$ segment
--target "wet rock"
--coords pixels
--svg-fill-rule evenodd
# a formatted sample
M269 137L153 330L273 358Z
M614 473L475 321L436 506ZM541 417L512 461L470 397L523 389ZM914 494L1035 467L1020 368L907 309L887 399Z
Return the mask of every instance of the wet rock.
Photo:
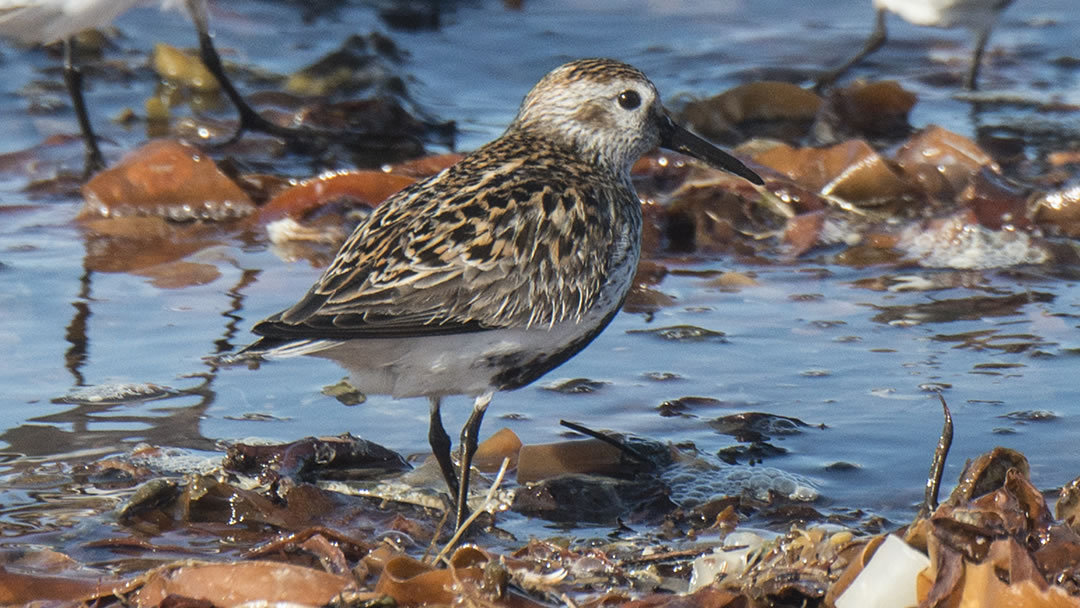
M1080 236L1080 185L1072 185L1038 196L1032 203L1034 220L1038 225L1050 228L1053 232L1074 238Z
M323 605L342 595L355 590L355 585L348 577L274 561L246 561L228 564L179 564L152 572L130 599L137 606L151 606L166 605L166 600L180 601L184 598L203 599L215 606L238 605L270 597L283 604L302 605Z
M744 288L755 287L760 285L752 275L739 272L723 272L718 276L705 282L704 286L708 288L714 288L723 291L728 291L735 292Z
M194 147L184 143L168 140L154 140L133 151L117 164L95 175L83 188L84 204L78 215L78 219L154 216L179 221L201 220L222 221L248 216L255 211L255 205L244 191L218 169L213 160Z
M131 578L110 574L105 574L98 570L88 568L62 553L48 549L27 549L21 554L15 549L7 549L1 557L4 565L0 569L0 602L8 606L23 606L46 603L55 604L92 604L99 598L106 598L114 595L114 590L129 584Z
M627 334L638 334L654 336L665 341L682 342L711 342L726 343L725 333L688 325L678 325L645 330L628 330Z
M668 382L682 380L683 376L674 372L667 372L656 371L652 372L645 372L642 376L647 379L656 382Z
M663 228L663 239L671 251L682 252L700 251L705 252L725 252L740 244L738 233L754 233L765 232L774 228L778 217L791 213L785 206L782 211L774 208L774 198L763 194L757 187L742 179L712 168L696 167L684 183L667 197L667 211ZM650 230L645 230L645 236L651 237ZM645 205L644 211L651 205Z
M120 405L161 399L176 395L177 391L169 387L150 383L137 384L133 383L108 384L77 388L63 396L53 399L52 403L92 405Z
M422 141L431 141L441 145L452 146L456 135L456 125L453 121L441 122L417 117L395 99L386 97L377 97L365 99L336 102L319 102L305 106L294 114L294 123L328 133L348 132L348 141L342 143L353 150L366 150L370 152L371 159L363 159L366 166L376 166L391 161L416 157L423 153Z
M508 462L508 470L517 470L519 458L523 445L519 437L511 430L505 427L500 429L480 443L474 456L473 466L483 472L493 474L498 472L504 460Z
M660 291L640 286L633 286L629 292L623 305L623 310L629 313L636 314L652 314L664 308L672 306L676 303L676 299L669 295Z
M970 180L983 166L995 172L1001 171L993 159L974 142L968 138L932 124L918 132L900 147L895 156L896 163L902 173L920 187L929 196L940 201L952 201L962 192Z
M1057 502L1055 504L1055 516L1066 524L1075 532L1080 528L1080 476L1063 486L1060 491Z
M917 99L915 95L905 90L896 81L879 81L875 82L856 82L846 87L831 90L817 117L812 130L820 142L834 142L853 137L883 138L898 139L907 135L912 130L907 118Z
M160 78L178 85L202 92L215 92L219 90L220 86L216 79L197 56L186 52L167 44L156 43L151 56L151 65Z
M366 396L360 391L350 384L346 379L336 384L323 387L321 391L322 394L332 397L344 405L351 406L358 405L366 402Z
M973 210L976 218L980 224L992 230L1013 229L1026 229L1032 227L1032 222L1027 216L1027 202L1029 191L1018 184L1010 181L987 165L983 165L960 194L959 201Z
M771 506L762 510L760 515L763 519L789 525L802 527L809 523L823 521L827 518L820 511L808 505L802 504L778 504L775 506Z
M679 398L665 401L655 408L662 417L687 416L693 411L704 409L729 406L732 404L720 400L708 397L692 396L687 396Z
M768 442L760 441L755 441L745 445L734 445L718 450L716 455L722 461L730 465L743 464L754 464L762 462L766 459L787 454L788 450Z
M1030 466L1025 456L1021 453L1008 448L997 447L966 464L962 472L957 486L948 499L948 504L958 504L981 497L992 492L1004 484L1008 470L1015 470L1026 479L1030 474Z
M825 224L825 215L823 211L800 214L792 218L788 222L781 239L786 248L787 254L793 257L798 257L816 245Z
M595 439L558 442L549 444L535 444L523 446L519 452L517 478L519 483L527 483L569 474L588 474L607 475L624 474L630 470L625 461L625 454L611 444Z
M402 53L392 40L380 34L373 33L366 36L357 34L346 39L340 47L290 76L284 86L287 91L303 96L320 97L337 94L352 95L363 92L389 93L393 95L405 94L406 85L393 66L401 61Z
M715 97L689 103L680 115L680 119L702 135L718 141L730 141L736 133L751 131L758 135L763 133L789 140L798 139L804 134L821 106L822 100L819 96L796 85L784 82L762 81L738 86Z
M378 166L390 160L398 160L415 157L423 153L423 141L431 141L452 147L456 133L455 123L439 121L426 115L410 98L404 77L400 74L400 64L404 54L391 39L376 32L366 36L354 35L347 39L340 48L290 76L283 87L293 94L316 100L291 114L292 124L331 134L342 133L341 139L325 138L351 152L354 164L369 167ZM346 95L349 101L338 101Z
M668 499L666 486L654 478L634 481L623 480L592 475L565 475L526 485L515 493L511 510L524 515L557 522L611 524L619 519L633 516L655 520L674 509L675 505Z
M641 198L648 199L659 194L669 193L680 186L692 172L695 163L687 157L683 155L661 149L657 149L636 161L632 168L631 174L635 188Z
M390 196L416 181L413 177L380 171L362 170L351 170L326 173L303 181L279 193L259 209L259 222L268 223L287 217L296 220L303 220L314 211L332 204L342 202L374 207Z
M1031 422L1043 422L1056 420L1060 417L1051 411L1043 410L1024 410L1011 412L998 417L1022 423Z
M594 430L564 421L562 425L571 427L577 432L594 437L586 440L575 439L547 444L533 444L522 447L518 454L518 465L517 476L520 483L531 482L567 474L593 474L624 478L633 478L640 474L653 472L670 464L672 460L672 449L665 443L644 438Z
M733 225L741 219L741 202L735 196L722 194L717 197L702 193L702 196L691 195L679 198L668 210L664 236L670 250L677 252L725 252L731 248L737 235Z
M180 496L181 490L176 481L165 479L151 479L137 488L135 492L119 509L117 516L121 522L129 523L140 515L155 511L173 503Z
M774 436L788 436L803 433L802 429L809 428L808 424L796 418L757 412L748 412L725 416L708 422L709 426L719 433L731 436L741 442L760 442L769 440Z
M269 478L283 477L360 478L383 474L387 472L409 470L409 466L400 455L377 444L347 434L333 438L308 438L287 444L267 445L255 445L237 444L230 446L222 465L227 470Z
M586 378L576 378L556 383L543 386L544 390L566 394L584 394L595 393L611 383L603 381L593 380Z
M887 235L883 238L879 235L871 242L863 243L850 247L836 255L834 261L839 264L860 268L870 266L888 264L894 264L902 262L903 254L891 248L899 241L898 237Z
M218 165L222 170L242 188L257 205L263 205L273 197L297 184L296 180L283 176L261 173L244 173L238 168L234 166L227 159Z
M873 206L911 198L916 194L915 189L894 172L887 162L864 140L851 140L828 148L795 148L785 145L776 146L755 156L754 161L778 171L803 187L862 206Z

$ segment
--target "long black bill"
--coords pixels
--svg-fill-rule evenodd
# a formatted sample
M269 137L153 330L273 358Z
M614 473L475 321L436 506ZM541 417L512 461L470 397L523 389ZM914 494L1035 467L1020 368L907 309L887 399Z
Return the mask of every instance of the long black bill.
M661 139L660 146L670 150L686 154L699 159L716 168L722 169L743 178L756 185L764 185L762 178L736 158L697 136L675 123L665 112L660 119L661 124L660 133Z

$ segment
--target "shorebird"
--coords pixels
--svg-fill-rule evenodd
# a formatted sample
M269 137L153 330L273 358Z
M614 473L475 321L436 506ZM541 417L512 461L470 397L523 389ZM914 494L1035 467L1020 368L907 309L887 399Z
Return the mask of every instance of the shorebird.
M352 384L365 393L430 399L429 441L455 503L457 528L465 521L470 468L482 419L494 392L524 387L572 357L592 341L612 320L630 289L639 258L642 221L640 203L630 179L630 167L641 156L658 145L696 157L760 185L762 179L736 159L677 125L663 108L656 87L637 68L609 59L581 59L554 69L527 94L506 133L440 173L404 189L381 204L351 235L313 287L295 305L256 324L252 332L264 336L233 357L269 360L304 354L335 360L350 372ZM474 398L472 412L461 433L460 475L455 471L440 411L442 397L463 394Z
M860 61L883 46L887 38L885 19L888 11L915 25L947 28L959 26L967 28L973 32L975 40L971 63L964 82L965 89L973 90L977 89L977 78L986 44L1000 14L1014 0L873 0L873 5L876 10L876 24L874 30L862 49L848 61L818 78L815 88L820 89L830 85Z
M0 36L16 40L24 44L63 42L64 79L79 123L85 146L85 169L87 176L105 167L105 162L89 119L82 90L82 73L75 64L72 51L73 37L82 30L104 27L125 11L138 4L141 0L0 0ZM248 130L260 131L286 138L297 137L298 131L277 125L260 116L242 97L225 73L222 62L214 46L209 32L206 0L161 0L162 10L177 8L182 1L196 27L200 48L200 58L217 80L239 115L238 135Z

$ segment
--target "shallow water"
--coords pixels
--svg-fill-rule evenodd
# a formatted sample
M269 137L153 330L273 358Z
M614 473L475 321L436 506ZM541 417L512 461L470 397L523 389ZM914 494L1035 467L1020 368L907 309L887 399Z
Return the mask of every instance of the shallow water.
M789 451L765 463L805 476L818 486L822 512L862 509L901 524L913 515L942 422L936 388L951 405L957 433L945 480L955 480L964 461L999 444L1023 451L1032 462L1034 482L1052 490L1080 473L1080 453L1073 449L1080 422L1080 389L1072 376L1079 347L1080 289L1057 268L965 272L873 267L857 269L831 264L823 252L784 266L730 258L665 261L673 272L657 288L677 300L653 316L624 313L588 349L532 386L494 398L484 435L506 425L531 444L561 437L560 418L716 451L737 442L706 424L715 417L749 410L794 416L814 426L773 442ZM0 371L0 470L84 460L129 449L140 441L212 452L221 443L252 437L281 440L350 431L407 454L426 451L426 403L374 397L349 409L319 391L344 375L332 362L310 359L212 371L202 358L247 344L252 323L294 302L318 276L319 268L282 261L265 246L226 241L187 259L214 266L222 276L204 286L158 289L146 277L84 271L87 244L73 221L80 199L31 200L22 171L0 174L0 347L6 351ZM751 77L805 73L832 63L859 46L873 19L868 2L792 3L787 0L654 2L612 0L592 3L552 2L512 10L494 2L457 3L443 17L438 31L389 32L409 56L402 67L421 106L461 126L460 149L471 149L501 133L525 91L549 68L577 56L613 56L641 66L668 97L714 94ZM1031 150L1058 148L1078 131L1076 113L1038 115L1020 104L981 108L955 96L971 42L965 32L913 28L892 19L893 42L856 73L894 76L921 98L911 119L916 126L935 123L968 135L987 130L1022 133ZM993 37L982 84L1027 99L1078 102L1080 74L1074 59L1080 20L1071 0L1024 0L1007 11ZM351 33L387 29L370 5L345 5L306 23L293 5L248 0L217 6L211 18L218 42L232 61L286 74L330 51ZM75 130L68 112L27 115L26 87L56 76L54 59L39 51L4 48L0 89L1 152L30 147L47 135ZM139 67L127 82L94 82L88 99L112 158L136 146L146 134L105 121L127 106L139 108L153 87L150 71ZM155 40L191 47L193 36L183 16L140 7L121 18L115 55L138 67ZM127 382L164 384L180 393L132 405L54 403L75 387ZM41 523L32 512L55 490L44 475L38 488L25 480L0 492L4 525ZM685 324L725 332L727 341L671 342L629 331ZM871 291L860 279L932 280L952 287L930 291ZM690 410L687 417L661 417L658 405L685 396L711 397L721 403ZM733 292L707 286L712 272L749 272L759 284ZM577 376L607 383L591 394L560 394L543 387ZM447 427L457 427L469 413L466 399L454 399L446 407ZM656 371L678 376L661 381L649 376ZM1009 415L1035 409L1053 416Z

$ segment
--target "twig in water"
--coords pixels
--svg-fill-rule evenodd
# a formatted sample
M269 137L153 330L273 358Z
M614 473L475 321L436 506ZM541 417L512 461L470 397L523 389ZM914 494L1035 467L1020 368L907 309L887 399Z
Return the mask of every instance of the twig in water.
M482 512L488 510L502 482L509 465L509 458L504 457L499 470L481 506L472 513L455 532L453 536L443 548L436 557L433 563L438 563L444 560L446 555L457 543L464 533L480 514Z
M419 561L423 562L427 562L429 557L434 549L438 539L442 532L442 531L454 510L451 508L447 508L443 510L443 515L437 525L431 541L425 550L425 552Z
M647 464L650 460L634 448L619 440L608 435L573 422L565 420L560 420L560 424L565 427L606 443L614 447L627 456L641 463Z

